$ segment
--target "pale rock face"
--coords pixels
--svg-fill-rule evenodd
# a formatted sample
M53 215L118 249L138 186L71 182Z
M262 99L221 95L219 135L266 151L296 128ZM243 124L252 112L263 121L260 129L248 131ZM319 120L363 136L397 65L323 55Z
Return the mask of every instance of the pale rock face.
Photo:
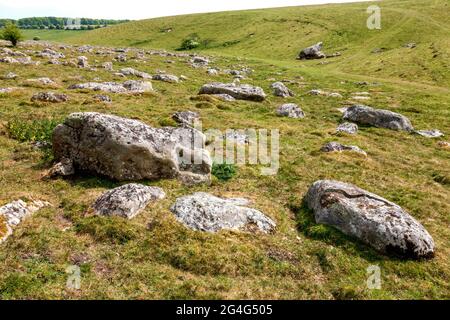
M326 55L321 51L323 46L323 42L319 42L319 43L301 50L300 55L299 53L298 59L302 60L307 59L321 59L326 57Z
M38 101L43 102L58 103L65 102L69 100L67 95L63 94L56 93L50 92L39 92L41 93L34 94L31 99L31 101Z
M177 83L179 82L179 78L177 76L163 73L162 73L152 76L153 81L154 80L161 81L171 83Z
M284 97L293 97L294 95L292 91L285 85L281 82L276 82L272 84L271 87L275 96Z
M204 192L199 192L191 195L182 197L177 199L171 210L179 221L189 228L199 231L213 232L217 232L223 229L234 230L255 230L266 233L270 233L274 231L276 226L275 222L258 210L248 207L250 201L240 198L220 198Z
M75 172L74 166L72 160L67 158L62 158L61 160L52 166L47 175L48 177L67 176L73 175Z
M367 156L366 152L360 148L356 146L350 146L341 144L337 142L330 142L326 144L321 148L322 153L323 152L335 152L350 151L362 154L362 155Z
M413 131L417 134L427 138L438 138L444 136L444 135L440 130L436 129L431 129L433 130L423 130Z
M314 211L316 223L329 225L334 227L346 234L352 236L373 247L382 253L393 254L406 258L416 259L421 258L430 258L434 256L434 241L424 227L399 206L379 196L347 183L329 180L316 181L310 188L305 199L308 207Z
M139 184L131 183L108 191L103 194L95 201L91 207L93 210L94 214L102 216L117 216L129 219L133 218L138 214L150 203L165 198L165 193L161 188L155 187L151 187Z
M24 219L36 212L42 208L50 205L50 203L42 201L37 200L31 201L27 203L22 200L17 200L0 207L0 243L6 240L12 233L14 228L20 224Z
M193 126L195 121L200 119L200 115L196 112L190 111L180 111L178 112L177 112L172 115L172 119L183 126L187 126L191 127Z
M343 120L348 120L356 123L394 130L402 130L410 132L414 130L412 125L409 119L403 115L386 110L379 109L375 109L367 106L361 105L355 105L346 109L343 116Z
M119 71L119 72L126 76L131 75L132 75L143 78L144 79L149 79L153 78L147 73L140 71L137 70L132 68L124 68Z
M291 104L284 104L277 109L277 115L291 118L300 119L305 117L305 114L299 106L295 104L289 103Z
M153 128L139 121L93 112L71 114L65 121L54 129L53 136L53 149L56 161L65 158L72 159L75 170L81 170L105 176L119 181L169 178L180 178L184 183L209 182L212 162L208 152L204 147L206 138L202 133L194 129L185 127L175 128Z
M88 58L84 56L79 56L77 59L77 65L81 68L87 68L89 67Z
M132 93L130 94L148 92L153 90L152 84L149 82L142 81L128 80L123 83L111 82L101 82L103 83L91 82L71 85L68 89L86 89L96 91L101 91L113 93Z
M267 97L263 89L259 87L255 87L250 85L244 84L238 84L230 83L226 84L222 83L212 83L210 84L205 84L200 90L199 94L227 94L238 100L263 101Z
M339 133L356 134L357 134L358 130L358 128L357 124L352 123L348 122L344 122L338 126L336 130L338 134Z

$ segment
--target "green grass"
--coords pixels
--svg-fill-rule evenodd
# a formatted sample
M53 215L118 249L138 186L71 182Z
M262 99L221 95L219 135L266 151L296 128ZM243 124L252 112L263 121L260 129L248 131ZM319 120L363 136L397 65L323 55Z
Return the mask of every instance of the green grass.
M69 42L71 38L77 38L89 31L87 30L49 30L34 29L30 30L21 30L24 36L25 40L33 40L34 37L39 37L41 41Z
M38 66L0 64L0 76L12 70L20 76L15 80L0 80L0 87L23 87L18 91L0 96L0 182L0 205L22 197L48 200L53 206L40 211L24 221L0 248L0 299L81 299L448 299L450 295L450 229L449 151L438 146L437 141L406 133L362 126L358 135L336 137L335 130L342 118L337 108L342 107L355 91L370 91L372 99L367 104L403 113L419 129L437 128L448 135L450 131L450 91L447 86L448 70L440 68L448 49L444 1L385 1L379 4L387 7L382 30L366 39L367 30L358 29L352 33L360 9L367 6L359 4L223 13L142 21L84 33L76 40L61 32L58 42L99 43L111 46L123 46L140 42L139 46L175 49L187 35L196 32L204 39L213 38L216 44L236 40L254 30L256 39L202 50L212 56L212 66L228 69L244 65L256 70L245 82L260 86L269 94L267 100L261 103L242 101L227 103L210 98L197 99L197 92L205 82L233 80L229 75L208 76L204 69L192 69L183 58L171 58L176 63L166 64L167 57L149 56L146 64L130 58L127 63L114 63L115 70L128 66L153 74L159 69L177 75L185 74L190 80L176 84L152 81L156 93L133 96L111 94L114 103L108 105L92 101L95 92L67 90L69 85L99 78L103 81L118 81L112 73L98 68L97 72L65 66L45 64L46 59L32 58L42 63ZM236 166L237 175L225 182L214 179L211 186L202 185L189 188L174 180L146 181L142 183L163 187L168 198L149 206L132 221L88 216L87 209L101 193L121 184L88 174L81 174L71 178L48 180L41 179L47 164L41 164L46 152L31 147L29 140L43 129L33 121L59 121L72 112L95 111L138 119L154 127L167 125L173 112L190 109L201 114L204 129L268 128L281 130L280 170L276 176L260 176L259 166ZM326 178L350 182L398 203L425 226L436 242L436 258L428 261L404 261L383 255L329 227L315 224L311 212L304 207L302 199L312 182ZM254 205L277 222L278 227L273 236L225 231L214 235L192 231L180 224L169 210L176 197L203 190L219 196L245 197L251 199ZM69 95L69 101L57 104L36 104L29 101L34 93L45 90L34 85L22 86L24 79L46 76L56 81L60 92ZM318 65L318 61L299 62L293 59L299 48L321 39L330 44L329 53L347 47L340 58L333 59L329 65ZM349 153L325 154L318 151L323 144L336 139L342 143L358 145L369 153L367 158ZM285 102L299 103L307 116L300 120L277 117L274 110ZM295 80L288 86L297 96L285 99L272 96L270 88L271 78ZM66 289L66 267L74 264L80 265L82 272L81 291ZM382 273L382 290L368 290L366 268L378 264ZM314 32L302 38L300 33L291 34L277 24L298 23L292 19L299 19ZM343 99L307 95L308 91L315 88L342 93ZM112 57L83 52L94 65L111 61ZM389 57L392 66L378 73L366 72ZM431 25L424 32L414 26L418 12ZM440 48L441 59L424 55L431 42ZM372 47L389 45L395 48L380 55L370 54ZM405 41L418 41L418 51L398 48ZM7 123L31 124L22 127L12 136ZM346 28L342 16L347 11L356 12ZM80 55L76 50L60 49L69 59ZM362 87L354 83L362 80L380 83L375 86ZM443 73L442 81L433 81L429 75ZM173 27L173 33L160 33L164 27ZM402 16L410 17L399 25Z

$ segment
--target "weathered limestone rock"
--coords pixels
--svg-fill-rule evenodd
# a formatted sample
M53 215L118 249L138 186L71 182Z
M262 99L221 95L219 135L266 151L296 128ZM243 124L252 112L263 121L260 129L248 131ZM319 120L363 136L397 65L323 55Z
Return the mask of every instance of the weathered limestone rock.
M166 82L173 83L177 83L179 82L179 78L177 76L163 73L161 73L153 76L152 77L153 80L161 81Z
M444 135L440 130L436 129L431 129L433 130L421 130L415 131L413 132L424 137L429 138L438 138L444 136Z
M132 75L146 79L150 79L153 77L147 73L140 71L137 70L132 68L124 68L119 71L119 72L125 76Z
M115 93L141 93L151 91L153 90L152 83L143 81L127 80L123 84L115 82L105 82L101 83L93 82L84 83L71 85L68 89L87 89L97 91L101 91Z
M13 228L20 224L25 218L36 212L42 208L51 205L47 202L37 200L27 203L22 200L17 200L0 207L0 243L6 240L13 232Z
M344 122L338 126L336 130L338 134L339 133L356 134L357 134L358 130L358 128L357 124L352 123L348 122Z
M73 175L75 172L74 166L72 160L67 158L63 158L58 162L48 171L47 176L47 177L68 176Z
M147 206L150 202L160 200L165 198L165 192L160 188L131 183L108 191L103 194L95 201L91 207L93 210L94 214L102 216L117 216L125 218L132 219Z
M89 67L88 58L84 56L79 56L77 59L77 63L78 67L83 68L87 68Z
M323 45L322 41L318 43L302 50L301 51L298 57L298 59L302 60L307 59L321 59L326 57L326 55L321 51L323 46Z
M362 105L355 105L346 109L343 116L343 119L362 124L367 125L395 130L402 130L410 132L414 130L412 125L409 119L403 115L386 110L378 109L374 109L370 107Z
M230 198L228 199L216 197L207 193L199 192L191 195L182 197L177 199L171 210L175 215L178 220L189 228L199 231L213 232L217 232L223 229L240 230L255 230L267 233L273 232L276 226L275 222L259 211L255 209L247 207L250 204L248 200L241 198Z
M394 254L407 258L429 258L434 256L434 243L432 238L422 225L418 222L399 206L383 198L348 183L328 180L322 180L314 183L310 188L305 199L308 206L314 211L316 223L331 225L346 234L355 237L383 253Z
M284 104L277 109L277 115L291 118L295 118L300 119L305 117L305 114L299 106L295 104L291 103L287 104Z
M233 83L223 84L225 83L212 83L210 84L205 84L200 90L199 94L227 94L231 96L236 99L245 100L258 101L262 101L267 97L263 89L259 87L255 87L247 84L237 85Z
M41 93L34 94L31 99L31 101L38 101L45 102L58 103L68 101L68 97L66 94L62 94L50 92L39 92Z
M175 128L170 127L160 128L153 128L139 121L93 112L71 114L65 121L54 129L52 143L55 157L57 161L63 158L71 159L76 170L86 171L109 177L118 181L169 178L179 178L186 183L208 182L210 178L211 167L212 163L208 151L204 149L205 137L202 133L194 129L185 127Z
M335 152L350 151L362 154L366 156L367 156L367 153L358 147L357 146L353 146L343 145L337 142L330 142L326 144L321 148L322 153L323 152Z
M285 85L281 82L276 82L272 84L271 87L275 96L284 97L293 97L294 95L292 91Z

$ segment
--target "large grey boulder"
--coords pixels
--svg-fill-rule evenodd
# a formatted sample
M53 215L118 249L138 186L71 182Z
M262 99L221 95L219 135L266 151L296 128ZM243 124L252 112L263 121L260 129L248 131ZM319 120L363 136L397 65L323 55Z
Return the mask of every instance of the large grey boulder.
M299 54L298 59L302 60L307 59L321 59L326 57L326 55L321 51L323 46L323 42L320 42L312 46L306 48L302 50Z
M42 208L50 205L50 203L43 201L37 200L26 202L22 200L17 200L0 207L0 243L6 240L13 232L13 228L17 226L27 217L36 212Z
M146 92L153 91L152 84L146 81L142 81L128 80L123 83L111 82L101 82L103 83L92 82L76 84L69 86L69 89L86 89L96 91L100 91L114 93L141 93Z
M353 134L357 134L358 130L358 128L357 124L348 122L344 122L337 127L336 132L339 133Z
M379 196L347 183L329 180L316 181L310 188L305 199L308 207L314 211L316 223L331 225L346 234L355 237L383 253L392 254L407 258L429 258L434 256L434 243L432 238L422 225L418 222L399 206Z
M262 101L266 98L266 94L262 88L249 85L245 84L226 83L212 83L210 84L205 84L200 90L199 94L212 94L210 95L219 94L227 94L231 96L236 99L245 100L258 101Z
M256 230L267 233L272 232L276 226L275 222L256 209L246 207L250 204L248 200L241 198L232 198L226 199L217 197L207 193L199 192L191 195L182 197L177 199L171 210L179 221L188 227L194 230L212 232L217 232L223 229L238 230Z
M165 198L165 192L160 188L131 183L119 187L108 191L104 193L95 201L91 207L94 213L94 214L102 216L116 216L131 219L144 209L150 202L160 200Z
M344 120L348 120L356 123L394 130L402 130L410 132L414 130L412 125L409 119L403 115L386 110L380 109L375 109L367 106L361 105L353 105L345 110L343 117Z
M65 158L71 159L76 170L86 171L109 177L118 181L169 178L179 178L187 184L205 182L209 182L211 169L211 160L208 152L204 149L205 137L201 132L191 128L153 128L139 121L93 112L73 113L61 124L54 129L52 143L56 161Z
M290 97L294 96L293 92L284 84L281 82L276 82L272 84L271 87L275 96L284 97Z

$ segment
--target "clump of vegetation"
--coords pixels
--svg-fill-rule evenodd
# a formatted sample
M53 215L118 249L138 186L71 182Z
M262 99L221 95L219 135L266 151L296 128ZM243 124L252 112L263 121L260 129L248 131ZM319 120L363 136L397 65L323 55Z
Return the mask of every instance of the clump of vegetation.
M214 163L212 169L212 174L217 178L222 181L227 181L234 177L236 174L236 169L235 165L231 164L225 164L227 163L220 164Z
M38 141L45 142L50 142L54 128L61 122L53 119L45 119L39 120L25 121L21 119L14 119L9 121L7 125L7 129L10 137L17 140L21 142L34 142Z
M42 39L38 36L36 36L32 38L34 39L32 40L36 41L40 41Z
M137 231L124 219L115 217L87 217L89 218L79 219L75 224L75 230L79 233L89 234L97 241L104 242L108 242L116 244L123 244L137 237Z
M5 219L0 214L0 241L7 233L7 227Z
M201 43L200 44L200 39L198 35L196 34L191 34L187 38L183 40L178 50L191 50L199 47Z
M20 30L15 24L11 23L7 23L4 27L1 35L3 39L11 42L14 47L18 44L19 41L23 40L23 36Z

